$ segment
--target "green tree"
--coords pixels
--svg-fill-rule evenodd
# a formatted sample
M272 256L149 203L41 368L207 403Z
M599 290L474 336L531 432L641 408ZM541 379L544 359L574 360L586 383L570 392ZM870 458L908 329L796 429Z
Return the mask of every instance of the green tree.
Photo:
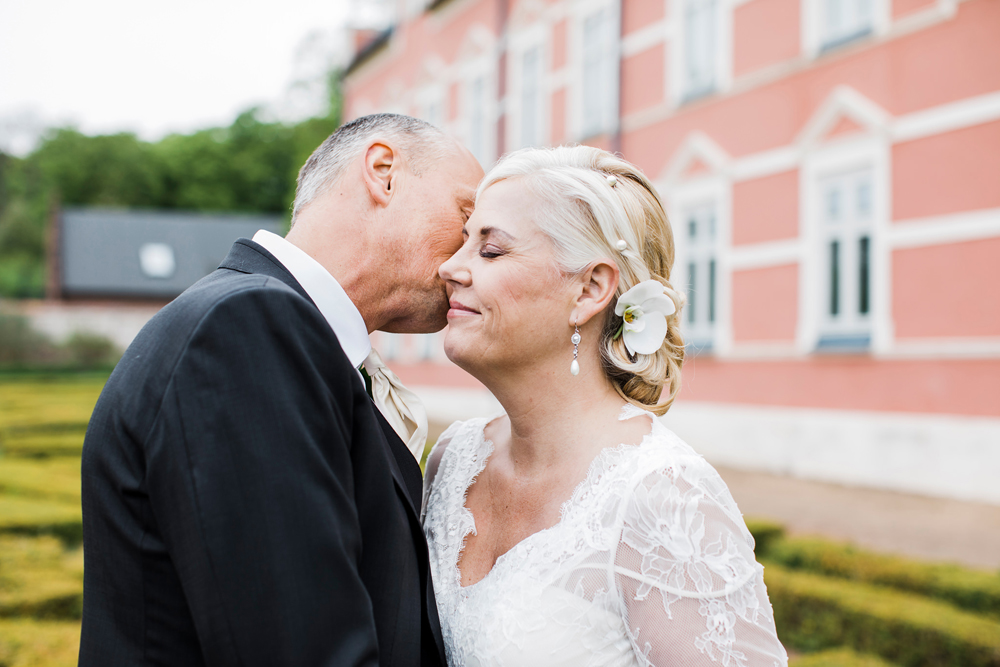
M144 142L131 133L89 136L71 128L51 129L34 152L22 159L0 153L0 297L40 296L44 291L47 222L55 205L282 213L288 216L294 196L297 171L314 149L339 126L342 103L339 71L328 76L329 106L322 116L291 124L264 120L258 107L242 112L230 126L168 136L155 143Z

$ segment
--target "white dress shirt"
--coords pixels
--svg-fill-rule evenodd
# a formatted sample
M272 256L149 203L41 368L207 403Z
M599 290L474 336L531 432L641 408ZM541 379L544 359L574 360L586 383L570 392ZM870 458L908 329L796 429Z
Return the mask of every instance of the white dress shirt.
M304 251L280 236L265 230L259 230L252 239L271 253L292 275L314 302L336 335L350 363L356 368L360 367L372 350L367 327L358 309L334 277L318 262Z

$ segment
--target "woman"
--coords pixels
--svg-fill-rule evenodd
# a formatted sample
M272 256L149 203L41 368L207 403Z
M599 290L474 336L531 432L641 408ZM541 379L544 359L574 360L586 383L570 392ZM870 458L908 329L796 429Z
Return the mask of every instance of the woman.
M504 407L505 415L456 423L443 434L429 457L425 488L425 527L448 660L451 665L581 666L684 665L767 666L786 664L750 535L727 488L712 467L653 417L665 413L678 392L684 347L677 327L682 298L669 284L674 239L654 188L633 166L601 150L577 147L519 151L501 160L479 186L475 211L464 228L465 244L439 271L448 284L451 308L445 347L449 358L484 383Z

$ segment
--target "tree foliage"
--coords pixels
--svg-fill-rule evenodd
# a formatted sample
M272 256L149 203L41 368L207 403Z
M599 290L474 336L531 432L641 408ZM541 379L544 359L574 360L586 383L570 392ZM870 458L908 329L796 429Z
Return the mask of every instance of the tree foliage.
M51 129L35 151L21 159L0 152L0 296L15 297L40 296L44 290L46 235L49 220L56 206L87 206L279 213L289 214L298 169L312 151L339 125L341 106L337 73L330 74L330 106L326 115L291 124L266 120L258 107L242 112L230 126L167 136L157 142L147 142L130 133L90 136L71 128Z

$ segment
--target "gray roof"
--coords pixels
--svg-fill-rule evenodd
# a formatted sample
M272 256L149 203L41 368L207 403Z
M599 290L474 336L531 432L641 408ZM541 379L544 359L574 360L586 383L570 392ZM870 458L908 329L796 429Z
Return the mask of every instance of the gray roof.
M62 211L59 240L61 290L65 296L156 298L173 298L197 281L217 268L237 238L251 238L260 228L281 234L285 226L282 216L192 213L171 211L148 211L75 208Z

